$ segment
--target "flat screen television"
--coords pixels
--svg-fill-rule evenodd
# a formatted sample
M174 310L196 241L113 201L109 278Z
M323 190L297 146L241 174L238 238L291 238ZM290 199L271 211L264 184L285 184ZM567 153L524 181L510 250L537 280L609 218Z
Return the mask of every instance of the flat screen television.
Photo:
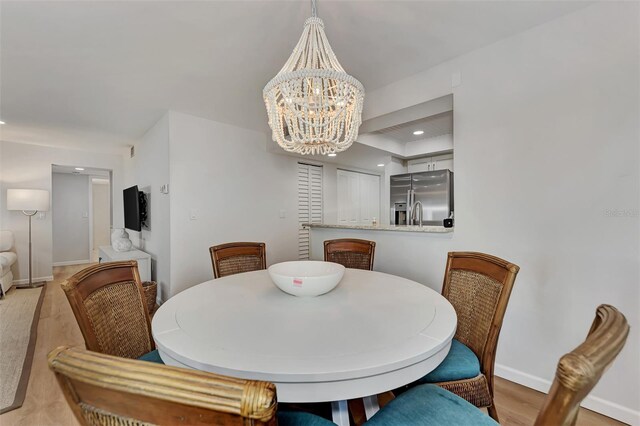
M142 224L141 215L141 209L139 191L137 185L126 189L123 191L124 205L124 222L125 228L136 231L141 231Z

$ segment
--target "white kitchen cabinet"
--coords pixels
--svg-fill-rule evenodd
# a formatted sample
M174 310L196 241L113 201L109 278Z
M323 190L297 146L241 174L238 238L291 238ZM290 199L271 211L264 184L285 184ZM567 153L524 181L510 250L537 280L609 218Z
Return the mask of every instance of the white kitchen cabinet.
M408 161L408 173L422 172L426 171L447 170L453 171L454 166L453 161L453 154L446 154L437 156L427 157Z
M99 246L99 263L130 260L136 260L138 264L138 269L141 281L143 282L147 281L151 281L151 256L147 253L136 249L124 252L117 252L110 246Z
M338 170L337 183L338 181L338 223L352 225L371 225L374 218L379 222L380 206L380 176L342 170Z

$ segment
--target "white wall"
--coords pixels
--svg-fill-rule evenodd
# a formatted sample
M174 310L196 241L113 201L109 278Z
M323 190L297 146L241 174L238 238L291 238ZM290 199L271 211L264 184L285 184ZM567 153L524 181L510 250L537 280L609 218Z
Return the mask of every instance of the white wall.
M439 153L445 151L450 151L454 149L453 134L444 135L412 141L406 143L404 152L406 157L417 156L425 156L434 153Z
M639 90L639 3L606 2L598 3L367 94L366 119L454 92L456 232L450 237L412 236L401 239L402 251L390 236L379 237L376 258L377 268L409 277L440 290L447 250L476 250L495 254L521 266L504 323L497 354L498 374L546 391L560 356L583 341L599 303L612 303L626 315L633 328L625 348L588 399L587 406L634 424L640 424L640 386L639 311L640 255ZM462 85L451 88L451 74L461 72Z
M135 246L150 254L152 258L152 279L156 281L159 287L158 297L161 301L168 299L169 290L171 262L170 217L170 195L173 189L170 185L170 194L161 194L160 189L163 184L170 184L169 166L169 113L166 113L141 139L135 146L135 157L125 159L126 176L126 187L137 185L147 196L148 224L150 229L144 229L140 232L128 231Z
M53 238L53 264L66 264L88 262L90 258L90 249L89 245L90 235L89 212L89 197L90 179L88 175L79 175L67 173L52 173L51 214Z
M122 155L88 152L1 141L2 155L0 166L2 181L0 185L2 202L6 203L6 189L14 188L52 189L52 164L67 165L76 165L113 170L113 223L115 227L122 227L123 223L122 191L123 185L122 169L123 161ZM46 212L44 219L33 219L33 274L34 280L52 279L52 227L51 212ZM8 229L14 232L16 240L16 251L18 255L18 267L14 267L14 279L24 283L28 278L28 222L26 217L20 212L3 209L0 212L0 221L2 229Z
M267 245L267 264L297 259L297 160L292 157L267 153L265 149L267 138L265 134L183 114L170 112L170 168L171 190L170 216L171 246L179 248L171 251L171 295L204 281L212 279L213 275L209 252L209 246L232 241L263 241ZM279 210L285 210L287 218L279 219ZM190 214L193 210L198 219L190 220Z
M383 134L369 133L358 135L357 142L369 146L401 156L405 156L406 148L406 143L400 142L390 138Z

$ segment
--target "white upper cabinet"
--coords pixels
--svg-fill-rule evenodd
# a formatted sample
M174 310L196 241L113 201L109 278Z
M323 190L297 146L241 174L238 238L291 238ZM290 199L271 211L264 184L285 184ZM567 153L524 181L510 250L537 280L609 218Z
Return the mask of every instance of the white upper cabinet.
M408 163L408 173L411 173L429 171L443 170L447 169L454 172L453 154L446 154L442 155L411 160Z
M380 206L380 176L342 170L338 170L337 174L338 189L337 187L338 199L338 223L352 225L371 225L374 218L379 222Z

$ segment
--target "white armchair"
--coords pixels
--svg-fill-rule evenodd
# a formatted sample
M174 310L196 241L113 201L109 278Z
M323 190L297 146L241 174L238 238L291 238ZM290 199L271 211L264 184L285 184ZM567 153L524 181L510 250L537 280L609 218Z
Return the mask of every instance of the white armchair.
M17 260L17 256L15 252L12 251L14 244L14 237L12 232L7 230L0 230L0 288L3 295L12 287L13 276L11 268Z

